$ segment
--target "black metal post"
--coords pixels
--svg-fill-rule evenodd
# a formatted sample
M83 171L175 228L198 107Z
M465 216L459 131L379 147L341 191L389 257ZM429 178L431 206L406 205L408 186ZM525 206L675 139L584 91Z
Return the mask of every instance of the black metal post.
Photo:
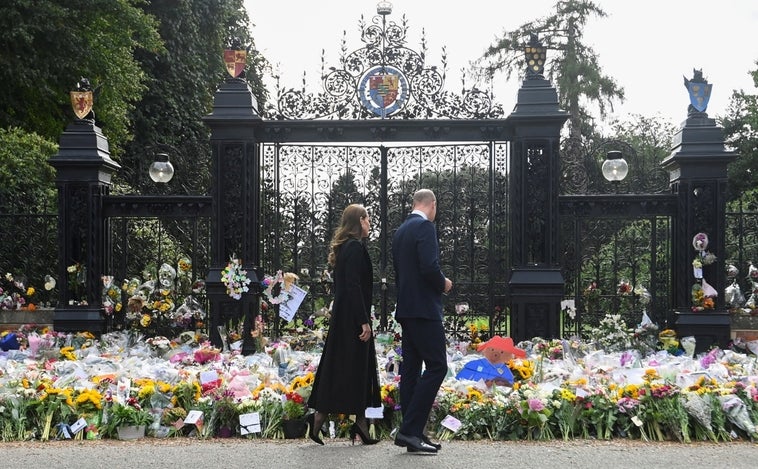
M506 121L514 127L514 137L511 143L511 251L512 263L509 282L511 302L511 335L515 341L530 339L534 337L555 338L560 337L560 303L563 298L564 280L560 270L558 251L558 231L559 159L560 131L569 114L559 109L556 89L542 75L543 47L533 38L528 48L531 56L537 55L539 60L527 69L527 76L518 92L517 104Z
M57 173L59 226L58 231L59 250L58 279L60 298L54 314L53 327L57 332L73 332L88 331L97 335L105 331L105 320L103 312L101 295L102 287L101 279L106 265L105 246L107 224L103 215L103 200L109 193L112 174L121 167L110 158L108 140L96 125L93 118L78 119L68 126L61 136L59 150L49 161ZM78 281L70 282L67 267L78 264L83 269L85 277L83 285Z
M257 300L259 289L253 288L238 301L229 297L221 280L221 272L233 256L238 257L253 282L260 282L262 276L260 270L260 157L254 129L260 125L261 119L257 111L257 102L247 82L241 78L227 78L219 87L215 95L213 111L203 119L211 130L212 162L212 184L211 193L213 201L211 263L206 282L206 288L210 304L210 337L214 346L222 346L218 328L227 320L237 321L255 317L260 304ZM243 344L248 344L247 352L251 352L249 338L245 336ZM246 321L243 327L247 332L252 325Z
M703 105L699 111L690 105L687 118L676 135L672 152L661 164L669 172L672 193L678 196L678 215L673 224L673 270L672 275L675 328L679 336L696 336L696 353L707 350L714 345L725 347L730 339L730 329L731 321L725 306L723 294L717 296L714 309L693 312L691 295L692 287L696 280L693 273L692 261L696 253L692 244L694 235L703 232L709 237L708 251L716 255L716 262L703 268L703 276L719 293L724 291L726 281L724 273L726 192L727 186L727 166L736 156L734 152L725 150L723 131L707 114Z

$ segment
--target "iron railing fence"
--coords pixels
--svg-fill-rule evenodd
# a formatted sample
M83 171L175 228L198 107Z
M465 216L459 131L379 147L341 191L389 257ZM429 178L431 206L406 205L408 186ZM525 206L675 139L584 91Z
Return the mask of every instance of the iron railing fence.
M457 286L446 300L446 318L451 339L466 340L470 332L469 325L483 318L491 333L508 334L507 287L508 246L507 203L490 195L507 193L508 179L502 175L507 151L495 145L498 156L489 161L490 144L455 150L434 149L436 156L423 156L421 147L390 149L385 164L400 168L416 168L413 177L387 179L387 187L370 186L381 179L380 149L359 150L342 161L343 170L371 157L380 167L364 170L353 199L367 204L374 220L370 247L375 266L375 306L378 317L391 318L394 305L394 291L390 252L391 234L409 210L408 196L422 184L437 190L440 203L438 222L444 267ZM563 265L567 299L574 300L579 316L562 315L563 336L583 335L607 313L626 312L625 320L632 327L640 321L642 309L638 298L620 295L617 288L621 280L647 288L653 299L646 312L661 326L670 326L670 219L664 215L628 220L565 218L561 230L565 252ZM328 238L347 199L338 200L336 191L319 193L292 189L303 185L292 172L280 183L279 191L272 191L271 168L264 168L264 193L271 197L263 206L263 264L266 274L281 268L299 273L301 283L312 292L302 309L302 317L309 317L328 304L328 282L322 277L328 245ZM120 282L134 277L145 280L144 270L155 272L165 262L175 267L184 256L192 260L192 279L203 279L210 261L210 216L113 215L109 221L109 248L107 272ZM26 278L29 285L35 286L40 304L56 307L56 290L44 291L45 277L58 272L57 215L48 210L6 207L0 214L0 266L2 272ZM750 201L734 201L726 212L726 263L736 266L740 272L736 279L747 297L752 289L749 268L758 258L758 208ZM318 157L307 172L311 187L335 188L341 174L327 157ZM485 160L481 176L474 170L462 171L462 161ZM590 305L584 291L594 280L599 290L597 303ZM277 151L352 152L348 149L281 149ZM334 172L322 182L313 181L317 168ZM279 167L295 163L290 156L283 156ZM274 158L275 146L266 147L265 158ZM290 203L306 193L308 204ZM270 320L267 333L282 325ZM455 175L451 186L440 174ZM501 176L493 177L492 169L500 167ZM121 327L115 317L111 327Z

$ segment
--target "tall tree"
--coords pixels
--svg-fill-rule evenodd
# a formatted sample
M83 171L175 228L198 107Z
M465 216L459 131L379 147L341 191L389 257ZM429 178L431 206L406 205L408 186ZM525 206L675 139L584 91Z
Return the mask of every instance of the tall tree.
M554 15L525 23L513 31L505 32L501 38L487 50L482 58L485 63L488 75L502 69L509 79L513 73L521 73L525 68L523 61L523 49L531 34L537 34L543 45L558 53L554 58L549 51L545 69L547 76L557 87L561 107L570 113L569 124L569 134L573 139L591 135L592 114L587 110L590 104L598 106L601 118L606 116L609 107L612 111L613 100L624 100L624 90L610 77L603 74L597 55L592 48L583 42L583 29L592 15L602 18L608 14L593 2L584 0L566 0L556 2Z
M228 76L223 61L223 52L230 37L239 37L243 45L252 45L249 29L249 21L242 0L179 0L170 2L153 2L145 6L145 11L159 20L159 33L166 46L162 51L139 51L135 56L147 75L147 91L132 113L134 138L123 158L121 179L127 191L154 192L206 193L210 182L210 158L209 131L200 118L211 111L214 93L219 83ZM167 186L156 186L146 177L148 165L154 160L156 152L167 150L166 144L176 172L175 179ZM251 48L247 77L260 103L267 98L259 74L266 61Z
M97 121L109 138L112 148L117 151L127 139L128 113L132 105L145 91L144 74L133 56L134 50L159 51L161 46L154 19L138 8L145 0L4 0L0 17L0 80L4 84L0 89L0 128L18 127L56 142L66 124L74 118L68 93L81 77L88 77L94 86L101 86L95 108Z
M741 90L733 93L727 113L721 120L726 140L738 153L737 159L729 165L728 171L729 185L729 199L733 200L739 198L745 192L758 186L758 139L758 95L749 94ZM751 72L755 87L758 88L758 69Z

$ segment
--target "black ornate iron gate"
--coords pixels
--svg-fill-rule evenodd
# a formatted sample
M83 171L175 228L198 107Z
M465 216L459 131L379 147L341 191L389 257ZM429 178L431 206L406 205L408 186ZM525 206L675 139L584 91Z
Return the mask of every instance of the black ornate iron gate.
M328 283L326 260L329 242L344 207L351 203L364 203L372 217L372 232L369 247L375 267L375 315L385 329L394 310L395 298L391 251L391 236L410 211L410 198L415 190L425 186L435 191L440 206L436 221L440 242L442 267L455 284L454 290L447 299L445 307L449 333L463 340L467 335L466 322L474 318L484 318L491 331L507 334L507 280L510 263L508 256L508 147L503 141L444 145L381 145L361 146L265 144L262 150L263 199L262 203L262 265L265 272L290 271L299 275L301 284L309 289L308 303L295 323L296 327L329 304Z

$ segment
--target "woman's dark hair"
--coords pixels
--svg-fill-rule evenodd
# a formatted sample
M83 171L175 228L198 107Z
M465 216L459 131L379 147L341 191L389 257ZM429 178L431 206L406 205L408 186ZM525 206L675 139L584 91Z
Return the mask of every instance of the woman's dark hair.
M359 204L351 204L343 211L339 225L334 234L330 246L330 251L328 257L328 262L330 266L335 267L340 248L344 243L350 239L355 239L362 240L363 234L361 223L361 219L368 217L367 211L363 205Z

